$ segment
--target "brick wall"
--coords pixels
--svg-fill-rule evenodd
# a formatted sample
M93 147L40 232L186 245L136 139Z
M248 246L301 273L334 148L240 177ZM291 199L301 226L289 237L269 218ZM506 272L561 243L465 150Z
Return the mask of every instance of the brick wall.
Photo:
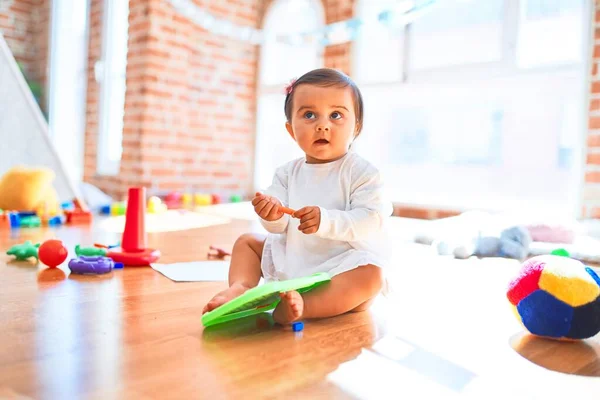
M595 10L592 16L590 57L589 62L589 73L588 128L585 152L586 156L586 161L584 169L583 186L582 190L583 194L583 203L580 217L584 219L600 219L600 74L599 70L600 58L600 0L594 0L594 6Z
M90 64L88 94L85 178L116 197L123 194L128 186L141 184L154 191L186 190L211 192L226 196L240 193L246 195L251 191L255 118L255 97L258 50L256 46L214 35L202 29L179 14L165 1L150 0L131 0L130 4L127 79L121 170L118 177L97 177L95 155L98 132L98 104L99 88L93 77L93 65L99 56L102 13L100 1L92 6L92 26L97 25L90 33ZM238 24L256 27L259 20L259 2L252 0L211 0L197 3L208 8L216 16L229 19Z
M42 86L43 94L41 100L42 110L47 111L45 95L47 83L48 58L50 9L50 0L1 0L0 5L0 30L7 42L17 62L21 63L28 78L36 82Z
M48 107L47 99L49 80L49 51L51 32L50 33L51 5L51 0L38 0L32 14L34 22L33 33L33 46L35 50L34 61L30 68L31 70L31 77L37 81L42 86L43 90L41 101L42 109L47 113Z
M350 42L338 44L325 47L324 61L325 67L338 69L351 76L351 55L352 43ZM349 19L354 16L354 12L355 0L324 0L326 23L329 24Z
M600 1L595 0L595 12L591 31L592 39L592 44L590 66L590 85L589 108L589 117L586 156L585 181L583 192L583 203L582 216L585 218L592 218L596 219L600 218L600 76L598 71L600 60Z

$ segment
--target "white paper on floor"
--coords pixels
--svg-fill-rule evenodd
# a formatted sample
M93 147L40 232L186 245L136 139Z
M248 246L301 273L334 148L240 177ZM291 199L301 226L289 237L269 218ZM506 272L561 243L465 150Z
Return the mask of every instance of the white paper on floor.
M227 281L230 261L194 261L192 262L184 262L169 264L152 264L151 267L173 281L180 282L215 281Z

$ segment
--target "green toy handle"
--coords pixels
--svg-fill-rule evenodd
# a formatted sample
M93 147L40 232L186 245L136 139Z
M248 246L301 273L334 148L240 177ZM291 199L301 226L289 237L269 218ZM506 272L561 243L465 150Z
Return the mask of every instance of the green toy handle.
M75 248L75 252L77 256L106 256L106 249L104 249L96 247L80 247L80 245L76 245Z

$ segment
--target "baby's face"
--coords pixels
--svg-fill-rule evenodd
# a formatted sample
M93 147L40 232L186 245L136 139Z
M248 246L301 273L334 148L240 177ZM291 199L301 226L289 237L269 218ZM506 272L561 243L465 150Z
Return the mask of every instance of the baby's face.
M348 150L350 145L356 134L356 118L354 110L354 103L351 88L325 87L303 84L295 88L292 107L291 123L286 123L287 130L305 153L308 163L323 163L333 161L342 157Z

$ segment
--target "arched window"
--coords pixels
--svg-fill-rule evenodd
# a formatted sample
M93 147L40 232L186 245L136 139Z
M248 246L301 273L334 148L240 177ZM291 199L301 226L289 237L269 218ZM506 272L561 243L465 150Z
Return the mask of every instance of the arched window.
M398 2L397 0L363 0L357 2L355 14L364 21L353 44L353 79L359 84L401 81L403 74L403 68L405 39L404 28L390 29L378 21L379 13L394 9Z
M397 26L390 30L388 37L395 31L404 35L402 46L389 45L389 54L380 55L374 63L371 48L359 43L372 40L364 31L356 44L353 69L365 99L365 125L356 147L384 171L395 202L441 207L532 210L573 215L580 213L579 184L583 163L580 152L585 124L584 82L588 72L583 55L589 45L588 32L591 9L585 0L439 0L404 28ZM386 0L359 0L356 7L357 16L369 17L389 5ZM402 60L402 76L390 81L389 65L399 65L398 59Z
M265 36L265 42L260 50L260 59L257 106L257 121L255 171L255 189L263 189L271 183L274 171L279 166L303 154L297 145L290 137L285 128L284 102L285 98L284 89L290 81L313 69L323 67L323 45L317 40L309 41L299 34L319 30L324 24L324 14L321 2L317 0L275 0L266 14L263 29ZM281 40L283 36L287 37L285 41Z

